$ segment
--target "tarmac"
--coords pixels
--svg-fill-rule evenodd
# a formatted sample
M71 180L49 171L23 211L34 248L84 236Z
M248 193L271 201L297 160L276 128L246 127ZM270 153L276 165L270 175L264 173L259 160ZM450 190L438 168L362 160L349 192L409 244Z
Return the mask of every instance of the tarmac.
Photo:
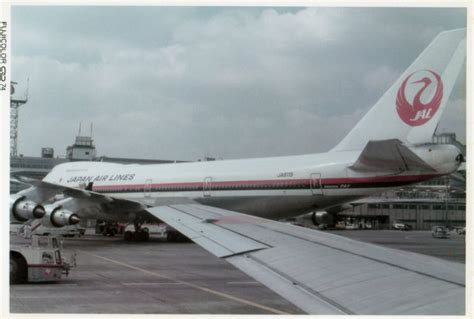
M420 231L374 230L344 230L342 231L334 231L332 233L350 238L356 240L372 243L396 249L405 250L421 254L433 256L435 257L465 264L466 260L466 254L465 235L459 235L453 231L450 232L450 239L433 238L430 231Z
M121 236L107 237L86 234L80 238L64 238L64 249L77 251L77 267L73 268L67 278L55 283L27 284L10 286L10 313L46 313L137 314L304 314L301 310L253 279L224 261L215 257L194 243L170 243L158 236L152 236L151 240L145 243L125 242ZM433 239L430 231L414 231L342 230L331 233L399 249L430 255L458 262L465 263L465 237L453 233L450 239Z

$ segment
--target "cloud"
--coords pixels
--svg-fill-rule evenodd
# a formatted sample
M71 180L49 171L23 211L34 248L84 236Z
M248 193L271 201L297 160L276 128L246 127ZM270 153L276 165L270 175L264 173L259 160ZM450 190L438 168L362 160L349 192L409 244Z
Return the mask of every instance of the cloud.
M367 90L386 90L397 80L397 76L401 73L400 70L395 70L385 65L383 65L366 74L362 79L363 83Z
M53 146L58 154L64 154L66 146L72 143L79 123L94 122L94 136L99 155L193 160L205 155L234 158L296 154L324 151L337 143L423 49L440 30L464 26L465 9L324 8L154 7L88 7L80 8L60 7L48 8L19 6L13 9L13 79L20 82L30 77L30 100L20 111L19 151L28 155L38 155L41 146ZM461 116L448 116L447 129L462 129ZM456 97L461 105L466 99L458 89Z

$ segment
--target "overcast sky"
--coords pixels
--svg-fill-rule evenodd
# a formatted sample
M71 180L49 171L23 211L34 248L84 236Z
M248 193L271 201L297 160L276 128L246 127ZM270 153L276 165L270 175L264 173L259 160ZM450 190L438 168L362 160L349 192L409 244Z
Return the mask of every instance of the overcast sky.
M18 6L12 8L12 80L19 82L17 97L22 95L29 77L29 102L20 108L18 152L27 156L40 156L41 147L54 147L56 155L64 155L66 147L73 142L82 121L82 135L88 135L91 121L98 155L144 158L194 160L207 156L235 158L288 155L327 151L342 139L345 135L440 31L466 26L466 9L392 8L304 8L188 7L36 7ZM456 133L460 141L465 142L465 71L458 80L438 131Z

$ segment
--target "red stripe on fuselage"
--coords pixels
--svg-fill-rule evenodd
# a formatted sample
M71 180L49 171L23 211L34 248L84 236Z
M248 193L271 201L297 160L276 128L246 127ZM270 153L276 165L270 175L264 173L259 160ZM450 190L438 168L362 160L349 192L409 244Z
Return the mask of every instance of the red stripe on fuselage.
M375 185L379 183L401 182L414 183L424 181L439 176L439 174L431 174L427 175L413 175L391 176L358 177L326 178L321 179L321 185L346 184L371 184ZM145 184L129 184L107 185L94 185L92 189L97 191L104 190L138 189L149 188L166 188L170 187L175 188L189 188L196 187L201 188L206 184L203 182L182 182L180 183L167 183ZM277 179L273 180L251 180L229 181L211 181L210 183L213 187L226 186L236 186L243 185L254 186L258 185L283 186L302 184L309 185L312 181L309 179Z
M391 176L380 176L368 177L346 178L332 178L322 179L322 184L344 184L367 183L371 184L392 182L408 182L406 183L419 182L423 181L442 175L438 174L430 174L428 175L413 175Z

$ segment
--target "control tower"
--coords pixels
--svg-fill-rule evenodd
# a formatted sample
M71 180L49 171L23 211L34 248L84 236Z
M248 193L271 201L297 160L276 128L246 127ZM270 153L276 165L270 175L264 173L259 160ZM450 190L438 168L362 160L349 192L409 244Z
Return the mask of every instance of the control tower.
M67 147L66 154L66 158L72 161L93 161L96 157L96 149L92 137L92 123L91 125L91 131L90 136L81 135L81 124L79 127L79 132L75 139L75 143Z
M19 99L14 97L15 90L15 86L18 83L11 81L11 95L10 102L11 100L10 107L11 107L10 112L10 157L18 157L17 151L18 133L18 127L19 107L22 105L27 103L28 99L28 88L24 99Z

